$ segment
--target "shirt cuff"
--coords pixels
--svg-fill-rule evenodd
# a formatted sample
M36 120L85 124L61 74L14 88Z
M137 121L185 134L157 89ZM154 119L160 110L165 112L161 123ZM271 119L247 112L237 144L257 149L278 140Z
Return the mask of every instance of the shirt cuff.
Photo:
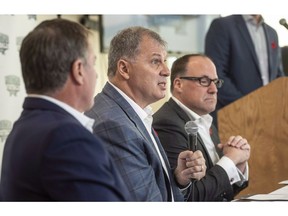
M217 165L221 166L226 172L227 174L231 185L235 183L242 185L243 183L244 182L248 180L248 163L246 163L246 167L244 175L237 167L236 167L233 161L229 158L225 156L223 156L217 163Z
M179 187L179 188L182 193L186 191L191 185L192 184L191 181L190 182L186 187L182 188Z

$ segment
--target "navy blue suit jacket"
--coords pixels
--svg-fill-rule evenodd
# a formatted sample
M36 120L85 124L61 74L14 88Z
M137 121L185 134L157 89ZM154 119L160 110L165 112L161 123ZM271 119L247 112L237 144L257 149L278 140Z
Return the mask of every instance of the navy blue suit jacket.
M139 117L128 102L108 83L107 83L101 92L95 98L95 103L93 108L84 114L95 119L95 124L93 129L95 134L101 138L105 143L115 162L117 169L120 170L122 176L126 184L132 195L132 201L168 201L168 196L164 173L160 160L152 141L144 125ZM183 196L175 183L173 174L168 170L175 201L183 201ZM159 148L168 169L170 166L164 150L160 144Z
M232 15L225 17L216 19L212 22L205 39L205 54L211 57L216 66L218 77L224 80L224 85L218 90L218 98L217 109L219 109L255 90L263 85L258 60L252 40L242 15ZM279 77L284 75L281 56L281 50L278 44L278 37L276 31L265 23L263 23L264 32L266 37L268 53L269 79L271 81Z
M109 156L99 140L76 120L73 116L58 106L46 100L38 98L26 98L23 107L24 109L20 117L15 123L12 130L7 139L4 150L3 157L1 181L1 187L2 199L6 201L54 201L123 201L129 198L128 191L118 173L115 169Z
M189 117L185 112L171 97L153 116L153 126L156 131L167 154L170 163L172 167L177 166L177 158L180 152L188 149L188 136L184 128L186 122L190 121ZM206 162L207 170L205 177L198 181L194 181L194 189L188 199L191 201L229 201L233 199L235 195L245 188L247 187L247 182L240 187L236 185L231 186L229 178L225 170L221 166L217 165L214 166L209 154L200 135L198 133L197 139L198 143L197 148L202 152ZM215 145L218 154L220 158L224 155L223 154L216 145L220 143L217 130L212 124L212 133L211 138Z

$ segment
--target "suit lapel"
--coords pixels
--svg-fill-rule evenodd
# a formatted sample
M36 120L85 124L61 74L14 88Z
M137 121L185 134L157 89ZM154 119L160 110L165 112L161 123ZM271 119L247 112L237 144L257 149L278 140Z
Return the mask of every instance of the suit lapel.
M133 122L135 126L146 140L150 142L152 141L147 131L145 126L138 115L134 110L130 104L123 98L121 94L108 83L107 82L103 89L103 93L114 100L119 106L131 121L132 122Z
M200 150L204 156L207 163L208 167L212 167L213 165L213 163L210 157L207 149L199 133L197 133L197 141L199 145L198 146L198 150ZM181 119L185 122L184 125L187 122L191 120L189 117L177 103L171 98L170 98L168 102L170 105ZM191 119L193 120L195 120L195 119ZM213 142L215 143L214 140Z
M163 159L168 172L168 173L165 172L164 167L163 170L165 181L166 187L167 189L168 201L172 201L171 186L173 184L169 182L173 182L174 176L172 176L172 172L169 171L170 167L170 165L166 154L164 149L163 148L161 143L155 130L152 127L152 131L153 137L154 137L156 142L161 155ZM164 174L168 174L169 178ZM156 149L155 150L156 152Z
M160 141L157 134L153 128L152 129L152 133L154 137L160 152L162 156L164 161L167 168L168 169L170 169L170 166L169 161L166 154L165 150L164 150ZM169 176L171 180L171 178L173 176Z
M159 157L157 151L149 134L145 126L142 121L138 115L127 101L108 83L107 83L103 89L103 93L107 95L112 98L119 105L123 111L127 116L134 124L143 137L143 138L147 140L147 143L151 143L150 144L158 158ZM168 169L170 168L169 162L165 152L158 137L154 132L154 130L152 130L153 132L152 133L154 136L159 149L162 156Z
M272 48L273 48L272 46L277 46L276 42L271 34L269 34L268 28L266 24L264 22L263 26L264 32L266 39L267 45L266 43L267 47L268 60L268 64L269 80L272 80L272 72L271 74L272 68L272 63L273 65L272 56L272 52L273 54ZM274 45L271 43L275 43ZM277 47L273 47L275 48Z
M213 166L213 164L210 157L207 149L199 133L197 133L197 135L198 149L196 150L200 150L205 158L207 165L207 167L209 167Z
M245 21L241 15L235 17L236 21L236 27L238 30L240 34L244 39L244 40L247 44L246 46L250 51L252 55L254 61L258 69L259 74L260 73L259 62L255 49L253 42L248 29L246 25Z
M211 128L211 133L210 135L213 142L215 146L215 148L220 158L224 155L223 154L222 150L221 150L216 146L221 142L218 135L218 132L215 126L213 124Z

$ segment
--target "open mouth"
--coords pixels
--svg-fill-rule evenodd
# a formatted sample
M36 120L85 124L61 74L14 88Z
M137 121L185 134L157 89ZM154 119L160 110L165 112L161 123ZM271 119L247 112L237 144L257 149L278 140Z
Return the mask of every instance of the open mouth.
M161 82L157 84L163 88L166 88L166 82Z

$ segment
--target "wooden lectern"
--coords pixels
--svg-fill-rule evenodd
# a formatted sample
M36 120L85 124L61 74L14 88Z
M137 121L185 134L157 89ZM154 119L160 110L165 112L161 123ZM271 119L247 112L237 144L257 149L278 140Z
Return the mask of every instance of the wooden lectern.
M241 192L238 196L250 194L262 194L269 193L283 186L277 184L281 181L288 180L288 77L281 77L241 98L218 111L218 122L219 134L221 141L226 142L231 135L240 135L246 138L251 146L251 155L249 161L249 186Z

